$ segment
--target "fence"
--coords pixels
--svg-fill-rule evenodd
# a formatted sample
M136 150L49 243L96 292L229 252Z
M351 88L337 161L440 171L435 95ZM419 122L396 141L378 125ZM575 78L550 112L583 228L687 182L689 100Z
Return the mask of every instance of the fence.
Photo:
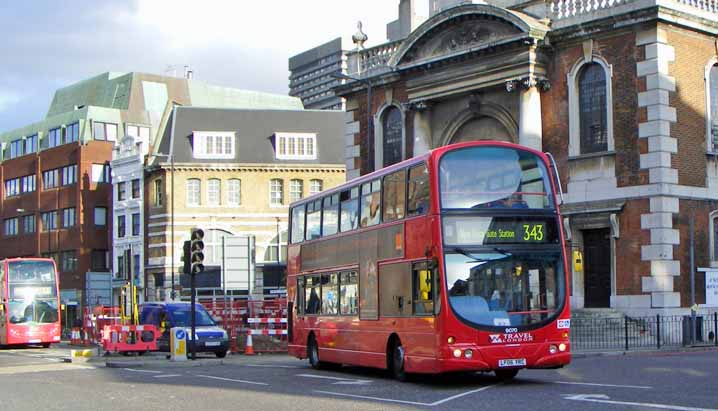
M673 348L692 345L691 332L691 316L656 316L646 317L600 318L572 319L571 328L571 342L573 351L607 350L631 350ZM697 314L696 319L696 328L695 345L718 345L718 312L710 314Z

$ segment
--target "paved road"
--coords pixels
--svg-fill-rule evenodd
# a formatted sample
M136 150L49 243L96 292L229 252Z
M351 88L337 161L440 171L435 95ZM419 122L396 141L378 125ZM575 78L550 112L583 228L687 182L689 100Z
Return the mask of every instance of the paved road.
M327 410L509 410L645 410L718 411L718 351L668 354L664 353L578 358L566 369L550 371L523 370L513 382L501 383L490 375L455 375L419 378L411 383L397 383L381 371L348 366L336 371L314 371L303 362L286 356L232 357L224 365L167 367L164 362L137 367L107 368L101 363L78 365L61 363L62 350L0 350L0 394L2 409L15 410L95 410L99 409L174 410Z

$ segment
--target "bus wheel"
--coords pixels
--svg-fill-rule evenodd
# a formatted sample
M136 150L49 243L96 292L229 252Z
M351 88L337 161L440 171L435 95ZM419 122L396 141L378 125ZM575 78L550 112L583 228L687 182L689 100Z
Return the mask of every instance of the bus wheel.
M44 348L49 348L51 344L52 343L43 343L40 345Z
M405 352L403 347L398 339L394 345L392 350L391 369L393 375L396 380L403 382L407 381L407 375L404 368L405 358Z
M310 366L315 369L321 369L323 364L319 360L318 350L318 346L313 334L309 339L307 346L307 355L309 362Z
M503 369L499 370L495 370L494 372L496 376L499 380L506 381L512 380L518 374L519 370L517 369Z

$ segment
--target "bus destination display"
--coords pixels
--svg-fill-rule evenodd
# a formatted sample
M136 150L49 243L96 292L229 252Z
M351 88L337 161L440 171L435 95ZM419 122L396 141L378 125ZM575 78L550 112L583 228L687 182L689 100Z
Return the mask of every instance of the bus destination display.
M481 217L446 217L444 223L444 239L446 244L471 244L478 245L503 244L552 243L557 241L557 235L553 225L546 219L489 218Z

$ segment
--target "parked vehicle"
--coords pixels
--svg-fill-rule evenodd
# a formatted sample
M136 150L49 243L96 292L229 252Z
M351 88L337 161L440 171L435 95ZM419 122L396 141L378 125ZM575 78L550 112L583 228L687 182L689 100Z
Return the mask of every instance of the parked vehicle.
M188 352L191 352L191 347L196 342L196 352L213 352L219 358L224 358L229 350L229 341L228 334L225 330L218 326L206 310L201 304L195 304L196 338L192 338L191 331L190 303L182 302L171 302L169 303L148 303L141 306L140 311L140 324L152 324L158 327L161 333L158 343L160 351L170 351L170 329L177 327L185 328L188 336Z

